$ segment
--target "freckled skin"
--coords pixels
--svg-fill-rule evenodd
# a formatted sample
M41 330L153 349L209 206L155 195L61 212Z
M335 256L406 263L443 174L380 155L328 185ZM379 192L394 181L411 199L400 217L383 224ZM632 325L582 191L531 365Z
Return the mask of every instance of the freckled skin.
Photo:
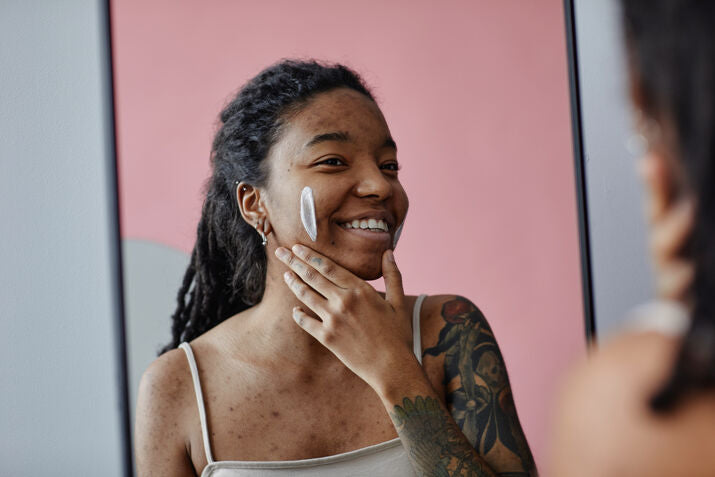
M354 212L372 208L385 208L393 215L397 224L401 223L407 213L408 203L407 196L396 175L379 167L397 158L394 148L384 147L385 140L392 137L387 124L377 105L363 95L350 89L339 89L316 96L308 107L291 116L278 144L269 153L269 182L263 194L275 241L289 247L295 243L302 243L314 248L367 281L381 276L381 258L386 246L372 247L353 239L340 230L335 222L336 217L354 216ZM300 223L298 198L304 186L310 186L314 192L318 230L318 242L312 242ZM331 132L345 132L352 140L345 143L334 141L318 144L307 149L303 146L316 135ZM350 163L348 169L314 165L318 160L336 157Z
M300 304L281 278L286 267L272 254L276 247L304 243L366 281L381 276L381 257L387 246L359 238L339 227L338 220L372 208L388 211L399 225L408 209L407 196L395 173L383 165L396 162L396 150L385 145L391 134L376 104L359 93L344 88L317 95L298 113L286 119L280 138L267 157L270 179L259 195L269 224L266 254L268 261L266 289L261 303L230 318L191 342L199 370L214 460L296 460L341 453L396 438L396 427L376 392L291 319L291 306ZM184 476L199 475L207 464L192 381L184 351L176 349L165 353L152 364L142 379L137 408L137 475L149 475L150 462L160 475ZM422 350L436 346L445 323L440 310L450 296L432 295L424 301L421 316ZM300 222L298 197L307 184L315 191L318 240L313 244ZM423 370L440 401L445 403L446 385L456 380L445 380L445 354L424 355ZM346 133L352 140L344 142L322 142L308 149L303 146L316 135L335 132ZM490 360L484 360L485 374L497 380L498 367ZM335 157L347 164L346 170L320 161ZM417 297L406 296L406 306L411 309Z
M266 158L270 180L259 192L269 226L266 253L269 268L263 302L227 320L191 342L200 375L214 460L294 460L335 454L390 440L397 435L389 416L376 393L326 349L296 325L290 317L290 309L270 308L270 302L286 307L296 298L281 280L284 267L272 254L276 247L305 243L365 280L381 276L381 258L386 247L357 239L338 227L337 218L352 218L357 213L375 209L389 212L397 224L404 219L408 206L408 198L396 174L388 167L398 159L394 147L384 147L391 134L377 105L361 94L348 89L338 89L314 96L298 113L285 119L280 138ZM136 444L138 475L151 475L150 464L161 474L199 475L207 463L204 451L195 395L187 361L183 350L172 350L159 357L145 374L138 402ZM299 218L299 193L307 184L315 190L318 242L311 242ZM304 145L317 135L335 132L348 133L350 142L325 142L306 149ZM334 157L349 165L345 170L317 162ZM436 387L441 384L441 369L437 365L430 374ZM416 297L406 297L411 307ZM429 298L422 309L429 309Z

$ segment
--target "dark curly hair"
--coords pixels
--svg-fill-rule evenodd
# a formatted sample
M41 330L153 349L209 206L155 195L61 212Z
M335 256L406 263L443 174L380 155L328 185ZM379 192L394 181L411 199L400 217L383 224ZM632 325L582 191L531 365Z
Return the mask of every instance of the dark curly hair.
M715 381L715 229L715 2L703 0L621 0L623 25L632 80L638 92L637 100L645 115L659 122L669 140L666 145L675 157L683 174L678 189L694 194L696 202L695 224L689 242L682 253L695 265L695 276L690 292L694 304L690 328L685 336L668 380L652 398L651 405L655 411L663 412L674 408L683 396L690 392L712 388Z
M315 61L284 60L265 69L247 83L220 114L220 127L213 141L211 153L212 174L205 186L206 195L197 229L197 239L177 297L177 307L172 317L172 340L159 353L176 348L182 341L190 341L231 316L259 302L265 289L266 267L266 254L256 230L243 220L238 207L235 191L238 181L260 187L266 184L268 167L263 163L270 149L280 137L281 127L290 116L300 110L317 94L339 88L350 88L363 94L374 101L372 95L357 73L340 64L325 64Z

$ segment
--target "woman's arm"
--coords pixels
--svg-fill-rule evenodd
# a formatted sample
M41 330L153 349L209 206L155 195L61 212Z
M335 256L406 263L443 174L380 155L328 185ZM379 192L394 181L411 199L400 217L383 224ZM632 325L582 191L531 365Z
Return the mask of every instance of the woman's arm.
M444 363L447 408L443 405L423 374L413 369L414 376L402 380L381 396L390 413L403 443L408 449L414 468L424 475L479 475L525 476L536 475L535 465L517 416L503 359L493 334L485 318L476 306L462 297L449 297L441 301L441 318L444 323L435 346L425 350L424 354L443 357Z
M368 284L328 259L302 246L295 246L292 253L285 249L278 249L275 254L296 273L286 273L286 283L295 294L319 319L299 309L294 310L294 318L299 325L329 349L350 369L363 379L376 391L391 416L416 471L420 475L528 476L534 467L515 413L501 355L483 316L470 302L460 299L459 315L450 316L440 336L440 344L425 352L446 354L445 361L448 371L449 403L454 415L462 423L462 430L440 400L412 351L412 331L399 271L389 250L383 255L383 275L387 286L384 299ZM458 396L470 397L459 402ZM467 437L472 436L476 449Z
M184 364L185 358L179 355L180 350L173 350L157 358L144 373L140 382L137 400L134 439L137 477L157 476L196 477L195 472L185 444L184 436L180 432L180 410L183 404L180 396L185 395L186 383L175 374L177 365Z

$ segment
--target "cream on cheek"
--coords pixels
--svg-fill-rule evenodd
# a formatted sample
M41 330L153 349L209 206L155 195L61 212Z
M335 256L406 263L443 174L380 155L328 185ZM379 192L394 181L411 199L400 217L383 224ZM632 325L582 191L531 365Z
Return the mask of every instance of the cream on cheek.
M393 239L393 250L395 249L403 229L404 224L406 219L406 216L405 218L402 222L397 228L394 234Z
M312 188L306 185L301 191L300 202L300 215L303 226L309 236L314 243L317 239L317 223L315 211L315 203L314 194Z

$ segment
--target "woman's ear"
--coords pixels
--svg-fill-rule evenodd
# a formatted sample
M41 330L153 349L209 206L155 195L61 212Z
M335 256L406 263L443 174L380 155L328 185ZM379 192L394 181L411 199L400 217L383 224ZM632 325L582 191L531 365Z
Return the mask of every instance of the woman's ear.
M244 220L250 225L255 228L261 226L265 228L267 216L261 197L261 191L257 187L243 182L238 182L236 189L236 198L239 210Z

